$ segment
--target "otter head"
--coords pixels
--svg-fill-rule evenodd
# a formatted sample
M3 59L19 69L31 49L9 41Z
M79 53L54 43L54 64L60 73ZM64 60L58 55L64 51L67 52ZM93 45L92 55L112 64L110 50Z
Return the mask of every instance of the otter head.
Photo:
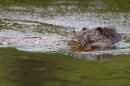
M79 42L82 46L87 46L95 48L102 48L109 47L114 44L120 41L121 41L121 37L119 33L117 31L115 27L111 26L106 26L104 27L96 27L91 29L87 28L83 28L78 30L73 31L75 38L77 38Z
M97 27L96 26L95 31L101 32L99 33L104 37L109 38L112 42L114 44L120 41L121 41L121 37L120 34L119 34L114 26L106 26L102 27Z
M89 43L84 37L84 35L87 33L85 32L90 30L89 29L88 27L85 27L81 29L77 29L73 31L73 34L74 36L82 46L84 46L88 44Z

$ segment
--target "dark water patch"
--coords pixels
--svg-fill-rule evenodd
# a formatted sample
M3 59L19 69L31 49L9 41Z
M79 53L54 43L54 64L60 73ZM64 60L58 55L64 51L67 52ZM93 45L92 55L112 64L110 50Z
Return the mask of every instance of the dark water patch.
M14 0L0 0L0 4L4 6L15 5L19 6L20 5L24 6L27 5L25 6L29 5L33 5L45 7L52 6L79 6L79 8L83 11L93 11L91 10L101 12L105 11L103 12L108 11L119 12L123 11L121 12L128 12L130 11L129 9L130 5L129 7L130 1L128 0L117 0L119 1L115 0L108 0L110 1L106 0L86 0L88 1L80 0L71 1L69 0L65 1L55 0L47 0L49 1L41 0L36 0L38 1L32 0L16 0L18 1Z

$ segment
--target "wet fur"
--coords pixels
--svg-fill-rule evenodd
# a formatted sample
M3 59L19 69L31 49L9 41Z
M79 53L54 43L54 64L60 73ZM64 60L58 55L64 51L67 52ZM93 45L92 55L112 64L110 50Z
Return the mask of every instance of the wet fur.
M95 50L99 50L104 49L102 50L107 49L114 49L114 46L113 45L118 42L121 41L121 37L120 34L119 34L114 26L103 26L105 27L100 26L102 27L97 27L90 29L87 27L77 30L76 30L73 32L75 37L76 38L77 38L79 43L83 46L87 48L89 50L93 49Z
M121 37L120 34L119 34L114 26L107 26L105 27L97 27L96 30L98 31L103 35L108 38L110 38L113 43L117 43L117 42L121 41Z

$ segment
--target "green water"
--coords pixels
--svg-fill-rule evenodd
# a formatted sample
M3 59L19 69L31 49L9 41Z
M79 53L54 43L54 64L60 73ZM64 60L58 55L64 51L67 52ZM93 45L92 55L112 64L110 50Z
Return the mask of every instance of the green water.
M118 50L116 51L118 55L104 55L100 56L103 58L107 57L110 60L102 61L98 61L101 59L93 60L88 60L84 58L80 58L71 56L74 52L70 50L68 51L63 49L59 49L55 52L48 50L48 47L42 47L48 52L44 52L44 49L39 52L39 48L34 52L26 52L29 50L25 47L29 45L23 44L22 46L16 45L12 47L21 48L25 51L18 50L14 48L3 48L6 47L1 45L0 52L0 86L130 86L130 54L126 55L125 54L119 55ZM86 25L107 24L116 26L118 31L122 34L124 34L124 40L129 43L130 25L129 23L130 19L130 0L70 0L28 0L0 0L0 42L2 37L11 38L24 37L23 35L27 36L27 37L31 36L35 37L40 36L45 34L50 35L53 37L57 36L68 38L72 38L72 30L75 29L80 28ZM21 32L16 34L9 32L5 31L13 31L11 30ZM32 44L31 49L36 48ZM1 34L2 30L5 34ZM55 51L53 47L50 48ZM60 40L63 38L59 39Z
M107 61L89 61L82 59L77 59L70 56L62 55L63 54L49 53L35 53L19 51L13 48L1 48L0 51L0 85L3 86L53 86L102 86L129 86L130 84L129 82L130 78L130 60L129 55L125 56L114 56L111 60Z

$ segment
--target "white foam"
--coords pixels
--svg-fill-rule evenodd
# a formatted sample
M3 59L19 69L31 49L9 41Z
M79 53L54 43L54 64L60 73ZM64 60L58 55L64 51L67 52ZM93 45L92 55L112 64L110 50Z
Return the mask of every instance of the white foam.
M5 47L6 44L6 47L16 47L18 49L26 51L57 51L61 49L67 49L66 44L66 42L64 40L67 38L54 34L47 34L49 35L34 33L30 33L30 34L18 32L18 31L9 30L9 31L7 30L3 30L5 31L1 31L0 34L2 37L1 36L0 41L1 47Z

